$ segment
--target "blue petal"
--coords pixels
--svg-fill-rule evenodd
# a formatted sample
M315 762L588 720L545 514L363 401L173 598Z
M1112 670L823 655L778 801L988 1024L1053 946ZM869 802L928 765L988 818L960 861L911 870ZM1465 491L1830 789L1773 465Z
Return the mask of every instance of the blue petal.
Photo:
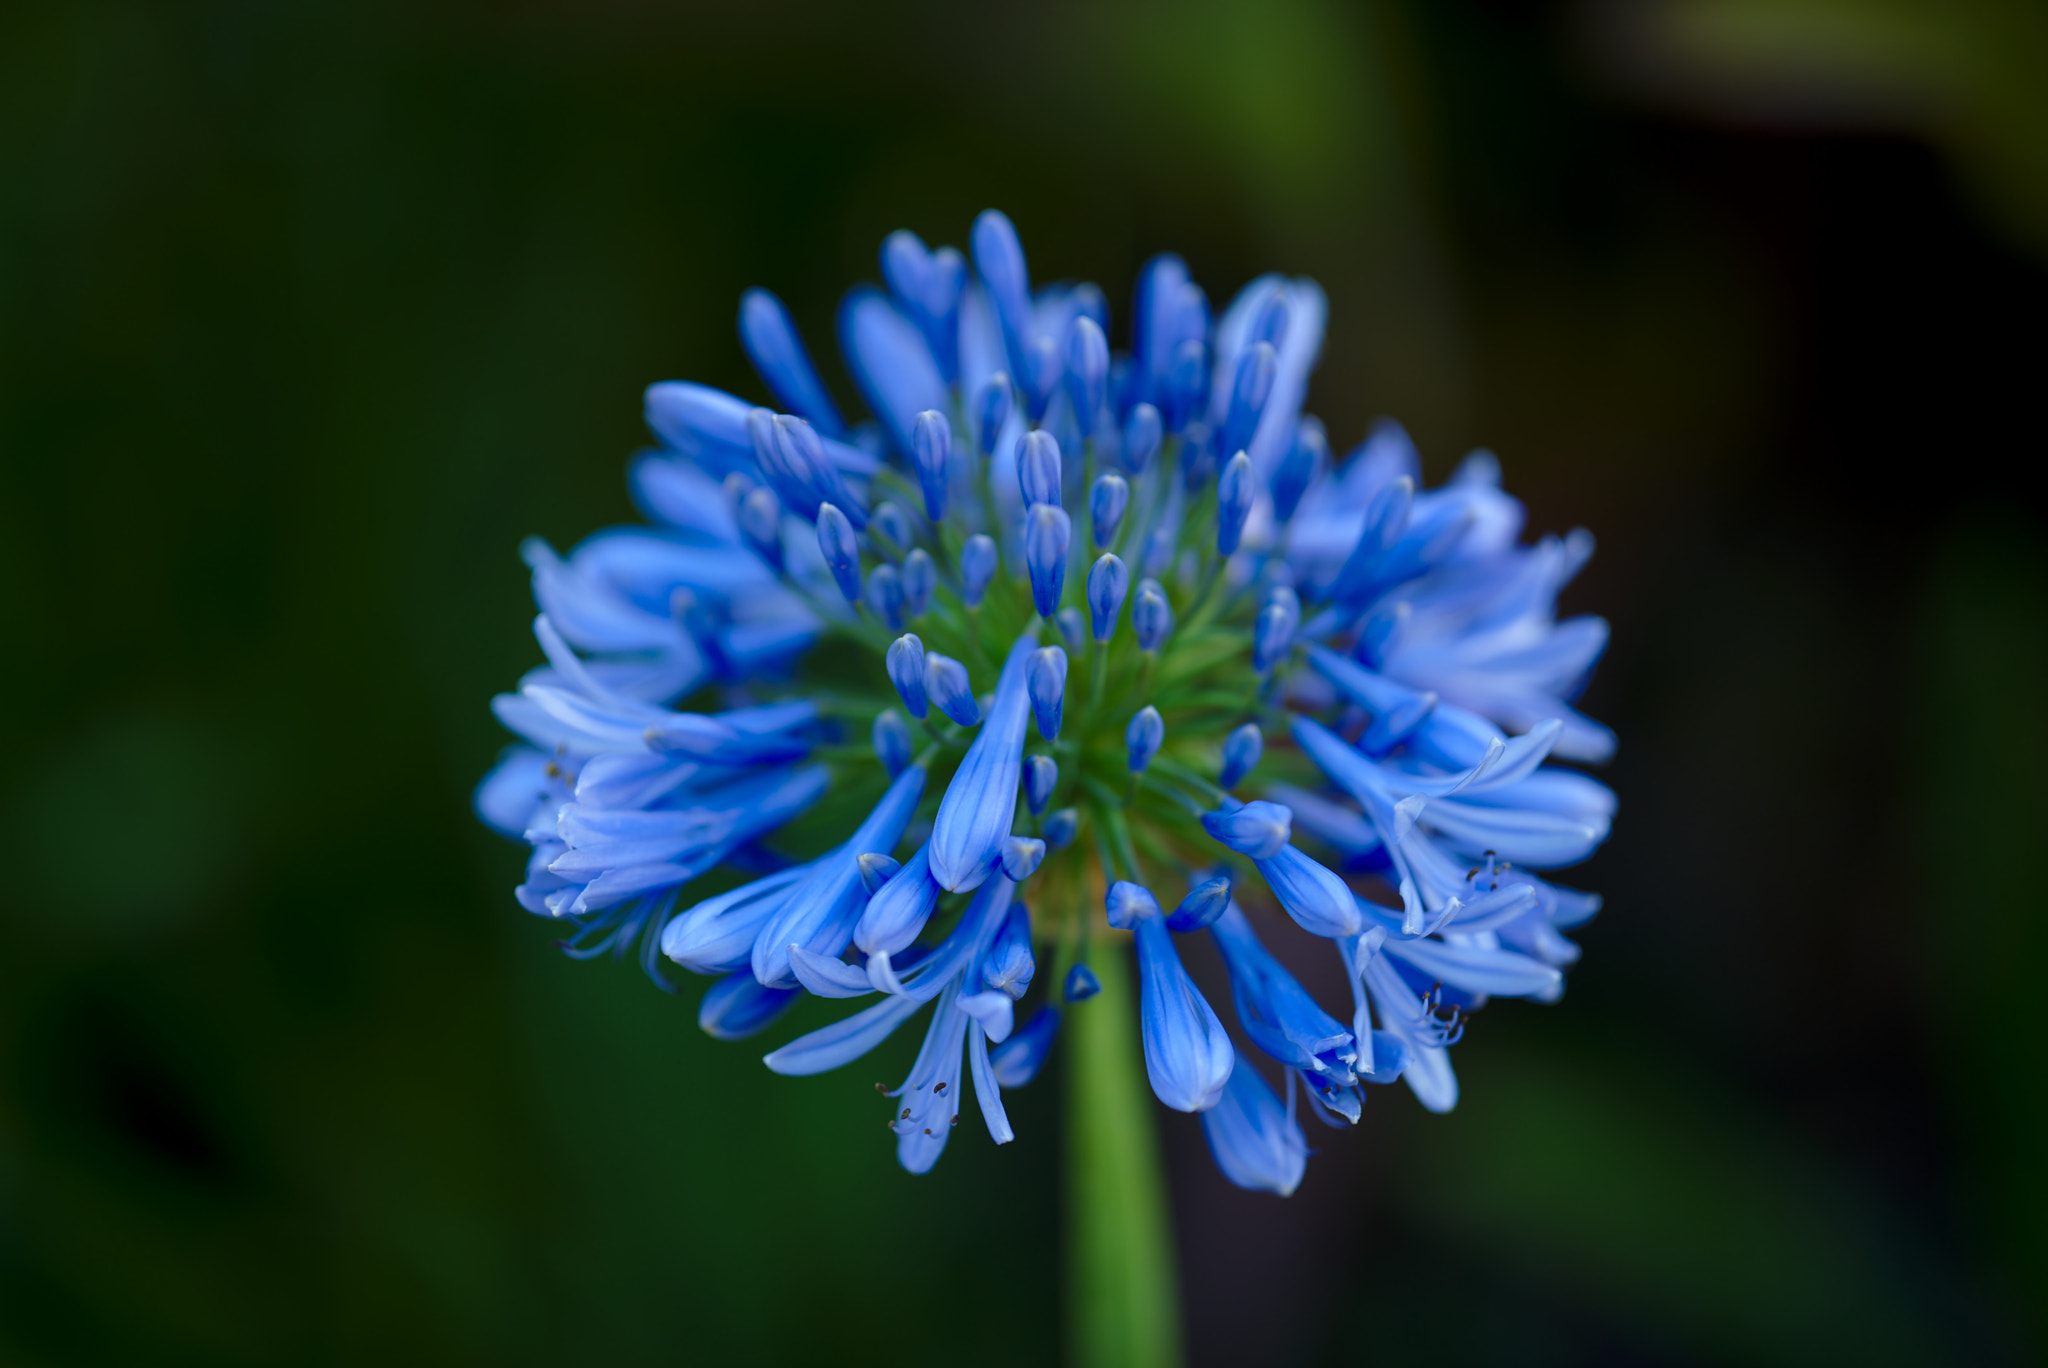
M1505 996L1538 996L1556 992L1563 980L1559 970L1525 955L1506 950L1451 944L1436 940L1406 940L1397 938L1386 941L1382 952L1421 969L1426 976L1469 993Z
M1326 937L1356 935L1363 929L1363 922L1351 892L1340 877L1290 844L1268 859L1255 859L1256 866L1286 912L1307 931Z
M1027 570L1036 608L1041 616L1051 618L1057 610L1063 593L1071 535L1071 519L1064 509L1052 504L1037 503L1028 510L1023 537Z
M798 946L821 956L837 956L852 938L854 924L868 903L857 857L864 853L894 849L924 792L926 773L922 766L911 766L898 776L870 814L846 844L820 861L809 879L799 886L764 930L752 949L751 964L755 978L766 986L794 987L789 960L791 950Z
M1016 362L1015 349L1030 323L1031 301L1028 271L1016 230L1007 216L993 209L982 212L971 229L970 243L974 264L987 290L1005 339L1012 352L1012 375Z
M938 1003L910 1075L896 1093L908 1104L903 1110L911 1114L891 1123L898 1136L898 1163L913 1175L928 1172L936 1163L948 1141L959 1110L959 1078L962 1050L970 1018L957 1009L957 985L949 985Z
M1217 1166L1228 1180L1242 1188L1290 1196L1304 1176L1308 1149L1303 1132L1266 1083L1249 1064L1237 1058L1218 1105L1202 1113L1203 1130Z
M1015 1137L1000 1099L999 1075L992 1063L989 1042L981 1032L970 1032L968 1042L969 1062L977 1100L992 1140L999 1145L1008 1143Z
M811 872L812 866L806 865L783 870L697 904L666 923L660 941L663 955L697 973L728 973L747 965L760 928L772 917L793 888Z
M877 289L865 286L850 291L839 311L839 339L849 367L868 404L884 424L898 450L908 457L913 452L916 415L927 410L950 411L949 390L922 330Z
M1286 804L1292 810L1294 827L1333 847L1343 858L1347 869L1374 860L1384 864L1384 852L1379 836L1369 821L1356 812L1294 786L1276 784L1266 790L1273 801Z
M739 541L739 530L722 487L694 463L662 455L649 454L636 457L629 469L628 484L636 504L651 520L684 530L708 541L723 543Z
M982 983L988 988L1001 991L1013 999L1021 999L1035 974L1035 960L1032 950L1032 928L1028 911L1023 903L1014 901L986 955L980 971Z
M812 952L799 945L792 945L788 951L788 962L791 970L803 989L816 996L836 999L864 996L877 991L864 968L848 964L838 958Z
M772 1024L800 996L796 991L764 988L746 974L734 974L715 983L707 991L700 1006L699 1025L706 1032L721 1040L738 1040L757 1033Z
M479 784L474 794L473 805L480 818L499 833L516 839L529 827L536 807L550 799L553 789L550 772L560 773L554 760L544 752L527 746L511 746L504 751L498 763Z
M1202 814L1201 820L1205 830L1211 837L1235 852L1257 860L1270 859L1287 846L1291 832L1291 812L1282 805L1263 800L1247 803L1227 801L1223 808Z
M888 997L845 1019L808 1034L765 1056L763 1061L772 1071L787 1076L809 1076L835 1069L868 1053L921 1008L923 1001L906 997Z
M1025 682L1029 661L1036 646L1035 632L1028 631L1014 643L999 678L987 719L950 783L940 805L929 844L931 872L941 886L954 892L976 888L987 878L1014 820L1023 750L1030 709Z
M1163 918L1155 917L1140 919L1135 928L1141 989L1141 1034L1149 1081L1159 1101L1174 1109L1189 1112L1204 1111L1218 1103L1233 1066L1234 1052L1221 1022L1184 970Z
M737 322L741 343L755 369L786 410L806 418L826 436L839 438L845 435L845 425L817 373L785 307L777 297L764 289L754 288L743 293Z
M1233 902L1209 929L1228 969L1241 1022L1254 1044L1284 1065L1333 1075L1338 1083L1348 1085L1357 1050L1351 1033L1321 1009L1288 971L1261 944L1244 914Z
M721 476L731 471L753 468L753 447L746 428L746 415L751 406L727 393L691 382L671 381L649 385L644 398L644 416L648 428L668 446L700 462Z
M1007 1040L990 1052L994 1078L1002 1087L1021 1088L1033 1080L1050 1051L1060 1024L1059 1008L1048 1005L1041 1007L1024 1027L1013 1032Z
M747 428L747 415L752 406L725 392L691 382L669 381L650 385L645 394L644 412L647 426L666 444L699 462L710 472L722 476L736 470L750 472L756 468L754 446ZM822 443L825 453L839 472L864 478L879 469L879 461L857 448L828 438Z
M926 843L873 895L856 925L854 941L866 954L893 953L912 944L936 906L941 887L929 871L930 842Z
M1365 968L1366 981L1384 1028L1400 1038L1408 1053L1408 1064L1402 1077L1427 1110L1443 1113L1455 1108L1459 1089L1447 1049L1430 1044L1417 1031L1419 1003L1416 993L1401 982L1391 965L1382 957L1374 957Z
M1609 829L1605 818L1592 821L1553 813L1518 810L1464 802L1455 797L1431 800L1420 820L1457 851L1472 857L1490 852L1518 866L1553 868L1585 860L1604 841Z

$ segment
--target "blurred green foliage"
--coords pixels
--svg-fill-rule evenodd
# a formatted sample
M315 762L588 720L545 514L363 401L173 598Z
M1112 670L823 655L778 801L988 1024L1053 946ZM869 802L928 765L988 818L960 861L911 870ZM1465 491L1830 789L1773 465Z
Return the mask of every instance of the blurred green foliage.
M508 898L521 853L475 827L467 792L502 740L483 703L534 661L519 537L569 542L631 514L620 477L647 381L686 375L755 395L730 327L741 288L770 285L822 346L838 296L897 225L957 243L981 206L1010 210L1042 275L1096 278L1119 304L1145 254L1173 246L1219 294L1266 268L1315 273L1332 293L1333 327L1311 401L1343 444L1383 411L1408 421L1438 475L1473 441L1496 446L1539 528L1592 525L1603 550L1571 608L1615 617L1618 646L1590 706L1622 729L1622 827L1583 882L1610 897L1564 1004L1489 1008L1460 1052L1467 1102L1446 1119L1378 1093L1360 1134L1331 1137L1287 1204L1224 1186L1187 1117L1163 1116L1194 1361L1910 1361L2024 1359L2043 1257L2039 1051L2027 971L2040 926L2028 705L2042 698L2040 525L2026 512L1934 530L1957 491L1877 478L1925 412L1975 433L2017 432L2005 351L1916 299L2039 293L2034 269L1997 255L1904 148L1872 172L1825 138L1781 175L1757 144L1630 108L1576 9L1477 4L1071 5L1019 11L454 3L430 6L87 1L0 11L0 617L14 762L0 801L16 851L0 968L0 1358L23 1363L870 1361L927 1355L1039 1364L1059 1356L1060 1068L1011 1100L1019 1141L999 1153L966 1124L934 1175L902 1175L868 1086L901 1071L914 1040L839 1076L779 1080L625 965L568 963ZM2029 29L1891 45L1899 70L1936 52L1974 114L1912 125L1986 186L2004 186L2038 110L2009 71ZM1973 35L2004 11L1957 7ZM834 1014L812 1003L776 1039Z

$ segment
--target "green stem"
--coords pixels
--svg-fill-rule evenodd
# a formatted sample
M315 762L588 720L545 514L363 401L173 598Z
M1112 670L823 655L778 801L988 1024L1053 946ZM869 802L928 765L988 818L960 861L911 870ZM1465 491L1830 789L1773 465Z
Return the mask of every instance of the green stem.
M1104 943L1090 959L1103 988L1098 997L1069 1009L1069 1290L1070 1359L1079 1368L1175 1368L1182 1360L1176 1268L1150 1095L1139 1062L1136 997L1122 948Z

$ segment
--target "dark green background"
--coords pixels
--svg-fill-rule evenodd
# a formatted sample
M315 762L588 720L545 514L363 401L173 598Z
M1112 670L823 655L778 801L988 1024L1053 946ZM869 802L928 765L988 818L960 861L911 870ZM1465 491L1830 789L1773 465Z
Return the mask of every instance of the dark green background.
M1316 274L1334 313L1311 403L1347 446L1381 412L1407 421L1437 476L1474 442L1495 447L1539 528L1594 527L1603 549L1566 606L1612 617L1616 642L1587 706L1622 732L1617 834L1580 880L1609 898L1563 1004L1488 1009L1458 1052L1467 1101L1445 1119L1378 1093L1360 1133L1331 1136L1290 1202L1234 1191L1209 1168L1193 1121L1163 1115L1196 1362L2021 1362L2040 1350L2048 1232L2040 988L2048 600L2038 418L2048 225L2039 15L2030 5L1686 3L1666 31L1603 6L1478 3L826 7L822 5L73 3L0 9L0 700L11 723L0 809L11 853L0 977L0 1361L28 1364L1049 1362L1059 1346L1058 1076L1013 1099L1021 1140L1000 1153L969 1125L930 1178L901 1174L869 1087L894 1058L814 1081L775 1079L625 965L569 963L508 897L522 857L471 820L467 793L502 741L483 704L535 659L519 537L575 538L630 513L621 478L647 381L684 375L757 394L731 333L739 290L770 285L825 351L831 308L897 225L957 244L986 204L1014 215L1038 275L1096 278L1120 307L1146 254L1176 247L1218 297L1268 267Z

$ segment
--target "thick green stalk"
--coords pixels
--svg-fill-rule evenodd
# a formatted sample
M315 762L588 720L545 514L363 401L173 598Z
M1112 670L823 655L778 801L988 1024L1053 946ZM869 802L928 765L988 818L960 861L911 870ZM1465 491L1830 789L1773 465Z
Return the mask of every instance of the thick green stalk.
M1099 996L1068 1009L1069 1328L1071 1361L1078 1368L1176 1368L1182 1358L1176 1269L1151 1098L1140 1061L1136 996L1122 946L1098 941L1089 963L1103 985Z

